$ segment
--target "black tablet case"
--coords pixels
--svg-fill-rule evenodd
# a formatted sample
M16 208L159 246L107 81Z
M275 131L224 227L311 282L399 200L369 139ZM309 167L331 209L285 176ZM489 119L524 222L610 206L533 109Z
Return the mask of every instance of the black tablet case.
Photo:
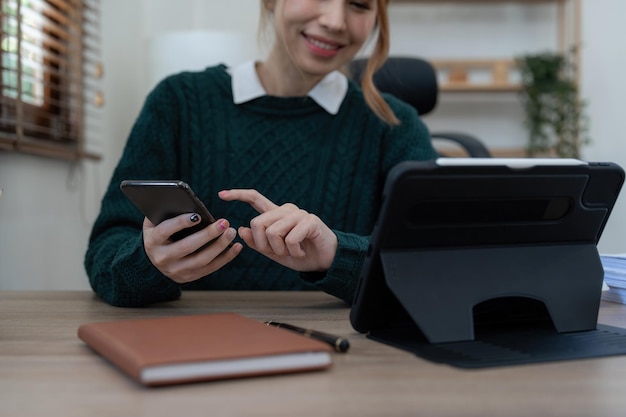
M511 168L493 161L484 166L442 166L435 162L406 162L394 167L387 179L379 218L373 232L359 287L350 316L353 327L371 338L411 351L424 358L463 367L480 367L626 353L626 330L597 325L603 278L603 270L596 246L624 181L624 171L614 163L597 163L570 165L540 165Z

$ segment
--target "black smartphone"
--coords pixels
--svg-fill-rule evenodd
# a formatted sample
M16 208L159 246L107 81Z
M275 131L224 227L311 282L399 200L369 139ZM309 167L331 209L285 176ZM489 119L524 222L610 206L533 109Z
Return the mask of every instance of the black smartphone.
M179 180L123 180L120 185L121 190L129 199L153 224L157 225L167 219L186 213L197 213L202 218L198 224L180 231L171 236L171 240L179 240L204 228L216 221L201 200L197 197L188 184Z

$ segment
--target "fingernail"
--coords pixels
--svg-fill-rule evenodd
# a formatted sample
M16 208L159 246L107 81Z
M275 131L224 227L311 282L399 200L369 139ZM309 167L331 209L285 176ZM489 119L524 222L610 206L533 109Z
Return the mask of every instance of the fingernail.
M199 221L200 220L200 216L199 215L194 213L189 218L190 221L194 223Z
M229 226L227 221L225 220L220 220L218 224L219 228L222 230L226 230L228 227Z
M236 236L236 232L235 229L231 228L226 232L228 238L234 238Z

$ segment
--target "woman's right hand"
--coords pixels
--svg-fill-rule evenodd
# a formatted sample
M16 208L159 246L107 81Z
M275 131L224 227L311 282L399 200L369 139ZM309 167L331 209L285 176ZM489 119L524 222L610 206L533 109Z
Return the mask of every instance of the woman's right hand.
M189 283L208 275L218 270L235 258L241 251L243 247L241 243L236 243L229 247L236 236L236 230L230 226L228 221L224 219L218 220L207 227L180 240L176 241L170 240L170 236L179 231L197 224L199 219L197 214L184 214L162 222L157 227L145 217L143 224L143 242L146 253L151 262L161 273L179 284ZM211 240L215 241L203 248Z

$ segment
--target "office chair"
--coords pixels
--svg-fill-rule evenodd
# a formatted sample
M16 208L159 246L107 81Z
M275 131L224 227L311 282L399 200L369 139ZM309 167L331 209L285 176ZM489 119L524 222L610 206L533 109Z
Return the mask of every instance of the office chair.
M430 63L420 58L412 57L389 57L383 66L375 73L373 81L379 91L392 94L415 108L420 116L424 116L431 112L437 105L439 89L436 71ZM462 147L470 157L492 157L486 146L477 138L468 134L456 132L431 132L431 136L434 142L440 140L452 142ZM349 75L353 80L360 82L368 59L356 59L349 64Z

